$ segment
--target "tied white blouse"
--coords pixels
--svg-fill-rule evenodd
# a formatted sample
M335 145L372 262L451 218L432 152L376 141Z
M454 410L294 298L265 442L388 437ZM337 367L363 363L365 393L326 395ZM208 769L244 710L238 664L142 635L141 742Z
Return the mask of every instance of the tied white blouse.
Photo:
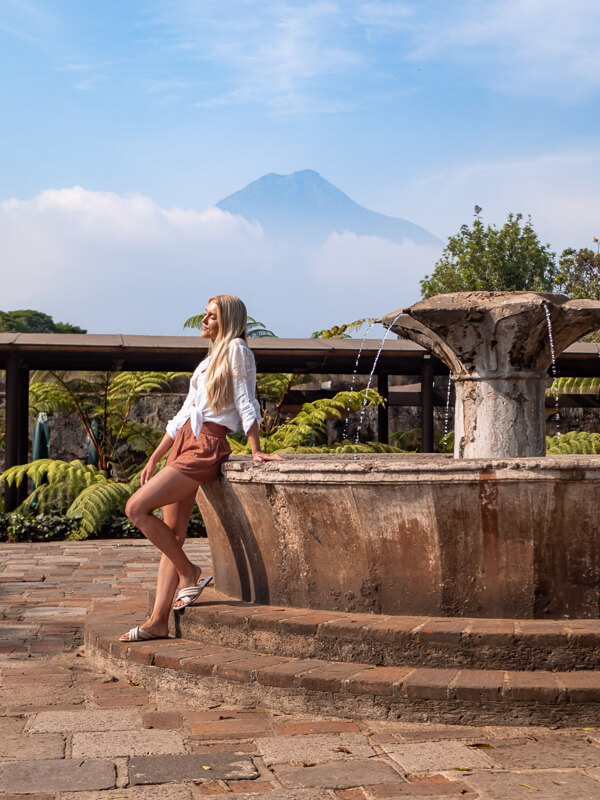
M228 351L233 383L233 404L217 412L212 411L208 398L205 378L210 359L209 355L197 366L191 378L189 391L181 410L167 423L166 432L174 440L177 432L189 419L193 433L197 438L204 422L212 422L225 426L231 431L237 431L241 422L246 435L256 419L260 425L261 417L261 408L255 397L256 373L255 359L252 352L243 339L238 338L231 341Z

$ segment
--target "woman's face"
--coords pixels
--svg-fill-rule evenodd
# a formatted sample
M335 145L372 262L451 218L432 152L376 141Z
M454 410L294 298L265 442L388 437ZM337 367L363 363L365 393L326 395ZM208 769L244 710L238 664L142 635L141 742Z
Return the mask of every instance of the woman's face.
M214 342L218 334L219 328L217 317L217 306L213 301L207 305L205 315L202 322L201 335L213 342Z

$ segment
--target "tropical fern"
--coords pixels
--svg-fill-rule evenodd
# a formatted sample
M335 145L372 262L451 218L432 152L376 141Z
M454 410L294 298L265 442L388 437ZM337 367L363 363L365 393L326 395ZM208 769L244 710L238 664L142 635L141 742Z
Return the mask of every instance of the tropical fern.
M337 393L333 398L324 398L311 402L305 403L299 413L292 419L276 428L269 434L261 437L261 449L265 452L299 452L296 448L313 447L327 432L326 422L331 419L341 420L350 412L359 410L366 401L367 406L383 405L387 401L374 390L364 390L356 392L345 391ZM249 445L239 440L230 437L229 440L233 453L250 453ZM311 448L310 452L317 452Z
M134 491L133 485L111 481L107 483L97 483L89 486L81 492L77 496L66 511L66 516L72 518L80 517L79 529L68 537L76 540L85 539L98 533L104 523L112 517L124 512L125 504Z
M546 391L546 396L551 397L556 397L565 394L575 394L594 393L596 397L600 396L600 378L596 377L561 377L553 380L552 384Z
M600 454L600 433L591 433L583 431L572 431L559 436L546 436L546 452L549 454L588 454L593 455Z
M261 322L256 320L248 315L247 322L247 337L260 338L271 337L276 338L276 334L270 330ZM203 319L205 315L204 313L195 315L187 319L184 324L184 328L190 328L201 329Z
M189 375L182 372L105 372L73 373L53 371L37 371L33 376L30 386L30 412L35 416L41 411L62 411L77 415L98 457L98 464L101 469L109 469L116 464L121 474L129 475L136 466L131 458L127 464L118 457L119 445L126 443L146 451L148 441L152 438L148 427L143 431L128 420L132 407L141 395L165 390L174 379Z
M24 514L45 511L52 509L60 511L70 518L80 518L79 529L68 538L83 539L98 533L103 524L113 515L123 513L126 501L139 485L139 473L128 482L117 482L109 478L105 471L77 460L70 462L48 459L41 459L28 464L15 466L0 474L0 481L5 480L10 485L14 484L18 486L25 480L30 479L36 487L16 511ZM48 483L41 483L45 478Z

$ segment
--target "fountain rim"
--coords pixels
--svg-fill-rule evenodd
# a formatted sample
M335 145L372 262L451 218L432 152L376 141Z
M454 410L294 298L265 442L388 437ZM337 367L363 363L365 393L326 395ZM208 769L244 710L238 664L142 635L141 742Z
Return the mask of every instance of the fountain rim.
M257 464L248 456L235 456L223 465L223 474L230 483L293 483L314 484L374 483L466 482L496 480L504 482L575 480L600 480L600 455L549 455L532 457L454 459L451 454L394 453L358 454L355 460L353 453L343 454L288 454L282 461Z

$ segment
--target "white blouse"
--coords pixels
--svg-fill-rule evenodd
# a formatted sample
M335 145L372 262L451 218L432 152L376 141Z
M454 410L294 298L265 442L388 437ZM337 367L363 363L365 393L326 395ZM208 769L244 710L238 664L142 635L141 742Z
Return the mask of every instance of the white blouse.
M238 338L232 340L229 346L228 355L232 374L234 399L233 404L217 412L212 410L209 402L205 382L205 375L211 356L206 357L196 368L191 378L189 391L181 410L167 423L166 432L174 440L178 430L183 427L189 418L193 433L197 438L204 422L210 421L224 426L233 432L239 429L240 420L244 431L247 435L255 420L260 424L262 416L260 406L255 397L256 369L254 355L243 339Z

